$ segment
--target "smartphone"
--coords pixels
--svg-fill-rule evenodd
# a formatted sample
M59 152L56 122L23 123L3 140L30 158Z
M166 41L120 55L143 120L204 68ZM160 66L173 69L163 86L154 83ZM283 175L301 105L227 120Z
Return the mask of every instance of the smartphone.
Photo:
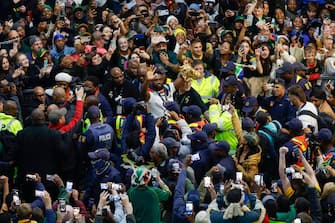
M200 160L200 156L199 153L195 153L197 154L193 154L191 157L192 162L193 161L197 161Z
M92 52L96 51L97 47L96 49L96 46L92 46L91 51Z
M46 176L46 180L49 181L54 181L54 175L51 175L47 174Z
M241 182L243 177L243 173L241 172L236 172L236 182L239 183Z
M44 195L44 191L36 190L35 191L35 196L38 197L43 197Z
M112 189L116 191L119 191L121 189L121 185L119 184L117 184L113 183L112 185Z
M192 215L193 211L193 202L192 201L188 201L186 202L185 213L187 215Z
M67 182L66 183L66 191L70 193L72 192L73 182L69 181Z
M22 203L21 202L19 198L18 194L14 194L16 195L13 195L13 200L15 205L18 206Z
M108 188L109 188L107 183L100 183L100 189L103 190L108 190Z
M261 176L259 175L254 175L254 182L259 186L261 186Z
M59 208L60 212L66 212L66 202L64 198L59 198L58 200Z
M248 15L247 18L248 22L249 20L249 25L252 26L253 22L253 15Z
M204 177L204 187L208 188L209 186L210 188L210 184L211 182L210 177Z
M159 17L164 16L168 16L169 14L169 10L167 9L163 10L159 10L158 15Z

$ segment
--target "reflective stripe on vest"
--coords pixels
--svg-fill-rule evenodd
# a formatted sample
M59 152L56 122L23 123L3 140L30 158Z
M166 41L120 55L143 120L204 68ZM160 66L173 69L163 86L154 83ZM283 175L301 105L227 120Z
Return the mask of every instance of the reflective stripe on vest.
M122 139L122 134L124 125L127 118L126 116L122 115L118 115L116 119L116 123L115 127L116 135L117 139L120 140ZM141 130L144 126L143 125L143 116L141 115L137 115L136 118L140 125L139 126ZM140 134L140 140L141 144L144 144L145 142L145 134L143 133L144 134Z
M200 120L202 121L194 122L189 124L189 127L194 129L198 131L201 131L203 126L208 123L207 120Z

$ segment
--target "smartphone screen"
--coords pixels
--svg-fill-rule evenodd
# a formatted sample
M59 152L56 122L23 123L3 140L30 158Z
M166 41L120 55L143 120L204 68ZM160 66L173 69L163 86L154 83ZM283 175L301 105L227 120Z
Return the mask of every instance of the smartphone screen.
M186 215L192 215L193 211L193 203L190 201L189 200L186 204L185 211Z

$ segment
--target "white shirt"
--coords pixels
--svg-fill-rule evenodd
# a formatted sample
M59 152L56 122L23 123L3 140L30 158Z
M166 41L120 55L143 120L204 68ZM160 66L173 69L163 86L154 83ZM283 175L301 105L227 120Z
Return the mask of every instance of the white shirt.
M148 105L149 112L151 112L154 117L154 118L158 118L164 116L164 115L167 111L165 107L164 108L164 103L168 101L174 101L173 96L173 95L176 90L173 83L168 83L170 84L165 84L164 87L166 89L164 95L162 95L157 91L148 92L150 93L150 98L148 102L147 101Z
M315 127L313 134L314 132L314 134L318 132L318 126L317 119L314 118L309 115L298 115L300 113L304 110L310 111L316 115L318 115L318 112L316 107L310 102L306 102L303 106L298 109L297 113L297 118L302 121L303 127L304 128L308 128L309 125Z

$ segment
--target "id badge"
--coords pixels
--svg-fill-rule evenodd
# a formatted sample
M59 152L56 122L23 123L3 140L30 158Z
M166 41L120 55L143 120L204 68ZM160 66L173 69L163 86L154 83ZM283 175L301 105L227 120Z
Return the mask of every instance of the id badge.
M116 112L118 115L122 114L122 106L121 105L117 105L116 108Z

